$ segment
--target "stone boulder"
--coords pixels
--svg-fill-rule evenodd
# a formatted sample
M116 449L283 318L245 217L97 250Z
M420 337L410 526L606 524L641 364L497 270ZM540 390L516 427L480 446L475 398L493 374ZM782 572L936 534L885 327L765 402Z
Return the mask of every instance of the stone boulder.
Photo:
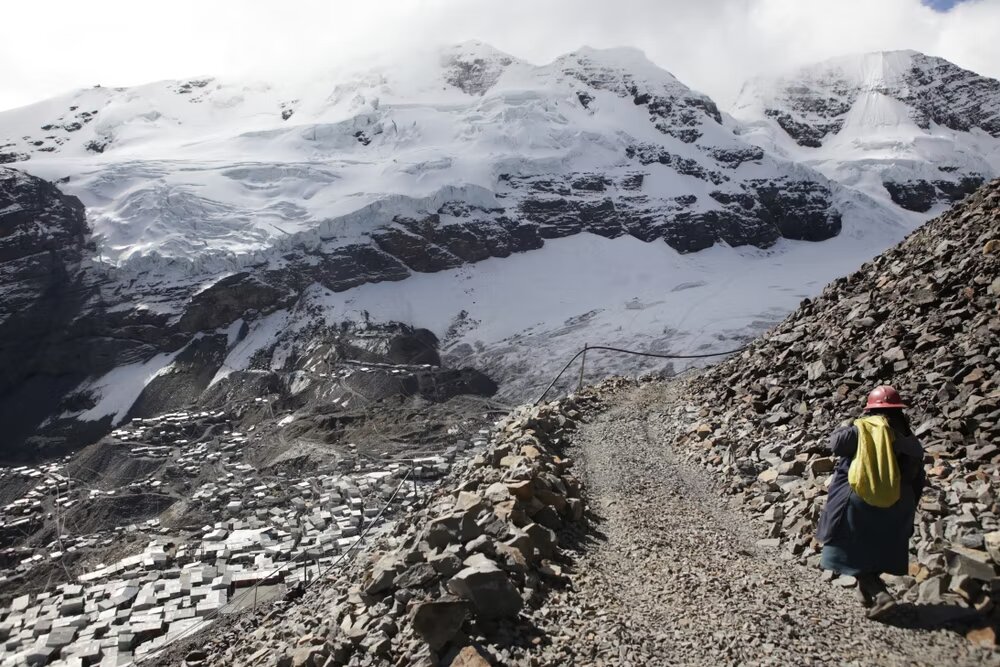
M466 601L457 599L442 599L435 601L421 602L415 605L411 619L413 628L420 637L432 650L436 651L443 647L458 633L469 614L469 606Z
M456 574L447 584L450 591L471 602L478 616L485 618L501 618L515 616L523 606L522 598L505 572L494 564L488 563L480 563L473 567L467 567Z

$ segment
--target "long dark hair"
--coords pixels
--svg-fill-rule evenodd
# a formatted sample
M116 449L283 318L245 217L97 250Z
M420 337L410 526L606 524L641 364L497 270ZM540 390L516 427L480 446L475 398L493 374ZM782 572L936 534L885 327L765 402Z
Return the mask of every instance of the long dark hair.
M881 415L886 417L891 428L895 431L905 436L912 436L913 434L909 420L901 408L873 408L866 410L867 414Z

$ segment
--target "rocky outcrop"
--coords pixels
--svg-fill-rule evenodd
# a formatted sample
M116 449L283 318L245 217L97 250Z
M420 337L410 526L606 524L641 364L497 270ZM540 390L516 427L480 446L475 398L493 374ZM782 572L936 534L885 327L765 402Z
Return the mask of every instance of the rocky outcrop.
M689 89L670 75L654 80L643 75L639 67L633 70L621 65L613 66L597 52L590 49L584 49L563 57L556 61L561 70L567 75L577 79L591 89L610 92L620 97L630 99L634 105L645 108L649 115L649 120L658 131L687 143L692 143L703 137L701 126L706 117L721 125L721 115L716 105L710 98ZM637 60L646 65L645 58L637 51L620 49L621 61ZM587 98L579 97L582 105L585 99L593 99L588 93Z
M295 297L294 293L268 283L258 277L246 272L243 272L224 277L203 290L194 294L187 303L184 313L179 319L178 326L182 331L191 332L214 329L225 326L251 312L266 315L293 302Z
M912 121L921 129L928 129L932 123L965 133L976 127L993 137L1000 137L1000 82L961 68L943 59L914 52L887 52L861 56L874 75L863 81L858 80L855 73L836 61L803 70L795 76L779 82L780 88L771 104L764 107L764 115L774 119L800 145L810 147L821 146L825 138L840 131L847 115L858 98L872 90L906 104ZM880 56L883 62L873 62Z
M560 548L569 527L585 523L581 484L574 474L572 461L559 455L568 434L575 428L582 406L569 399L537 408L521 408L497 425L490 445L473 459L458 465L424 507L401 518L390 536L383 538L353 566L317 586L296 603L245 620L210 639L197 653L189 653L186 665L252 665L264 660L278 664L451 665L511 664L512 653L531 646L531 628L524 610L544 605L547 591L568 581L560 565Z
M899 183L888 181L882 183L889 193L892 201L904 209L917 212L926 212L936 203L937 193L933 185L926 181L911 181Z
M487 46L470 43L468 51L460 47L443 59L445 81L468 95L484 95L497 81L507 66L514 62L514 58L498 52L484 53L489 50Z
M80 268L88 247L88 231L83 204L76 198L65 196L52 184L11 169L0 168L0 274L4 287L0 300L0 337L4 342L0 356L0 395L10 391L31 374L38 354L38 341L65 327L87 295L81 293L87 287L80 284Z
M897 182L887 181L883 183L893 202L907 210L923 213L929 211L937 202L958 202L984 184L984 178L980 175L976 175L964 176L956 182L941 180L932 182L924 180Z
M227 336L216 334L196 338L177 354L165 372L157 374L143 389L128 411L125 419L150 417L171 412L190 405L193 398L202 395L224 361L227 351Z
M820 241L835 237L841 230L841 215L834 205L832 191L826 186L813 181L782 178L749 180L737 186L713 191L710 200L701 201L695 194L663 200L633 193L632 183L642 184L643 174L637 173L611 184L618 190L606 190L604 181L587 174L573 175L572 179L555 179L551 176L535 178L502 176L515 191L528 194L520 205L520 215L538 226L538 235L544 238L559 238L584 231L611 238L628 234L647 242L661 239L676 250L685 253L705 249L721 241L733 246L771 247L781 237L798 240ZM652 155L639 147L628 154L642 165L647 160L668 165L682 173L719 184L731 180L719 171L707 172L694 161L677 158L662 152ZM602 187L576 187L582 183L600 183Z
M86 353L66 346L67 330L71 328L94 288L84 277L81 266L90 247L83 205L77 198L63 195L54 185L12 169L0 168L0 281L3 285L0 301L0 418L6 430L0 449L0 460L13 455L9 449L32 434L35 428L54 411L62 395L85 377L86 373L66 364L66 358Z
M820 168L826 174L878 197L877 183L882 182L893 203L908 211L924 213L936 205L949 205L963 198L988 179L1000 175L995 149L1000 142L1000 81L965 70L945 60L912 51L887 51L847 56L812 65L776 79L748 81L734 107L733 114L744 125L742 134L759 135L751 140L763 146L787 144L789 139L803 148L818 149L816 160L829 162L830 169ZM932 155L923 150L929 141L937 147ZM888 142L895 146L891 152L883 151Z
M909 404L914 430L925 446L929 485L920 504L910 575L891 579L903 600L933 603L944 597L985 614L991 614L999 565L995 547L1000 520L1000 358L1000 181L994 181L855 273L837 281L743 353L687 382L681 404L672 410L676 442L690 455L719 473L724 491L741 497L769 528L768 539L794 557L817 565L819 546L813 536L834 462L827 448L827 436L841 421L858 415L868 390L881 383L894 384Z
M71 391L88 377L103 374L115 367L146 360L160 351L176 349L183 343L164 329L168 317L143 309L107 309L100 289L109 277L91 268L93 250L83 206L77 198L64 195L55 185L10 168L0 168L0 273L4 286L0 299L0 420L8 429L0 447L0 460L14 460L56 455L97 438L109 427L107 420L91 422L63 421L59 415L82 408Z
M915 110L914 119L918 126L926 129L933 123L959 131L969 131L974 128L979 128L993 137L1000 137L1000 81L984 77L939 58L914 53L912 65L903 77L909 89L900 93L900 98Z
M781 128L801 146L815 148L822 146L823 139L830 134L835 134L840 131L843 125L843 119L837 118L824 122L807 123L796 119L787 111L772 108L768 108L763 111L766 117L774 119ZM830 109L831 112L839 114L846 113L850 107L836 100L832 109L823 104L817 105L820 110Z

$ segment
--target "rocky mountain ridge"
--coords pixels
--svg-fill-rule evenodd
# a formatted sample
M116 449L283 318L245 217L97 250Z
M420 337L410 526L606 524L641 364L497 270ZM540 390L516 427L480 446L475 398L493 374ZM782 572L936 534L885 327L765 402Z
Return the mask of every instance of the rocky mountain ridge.
M716 105L634 51L582 49L539 68L475 42L446 50L416 73L397 67L350 74L340 81L317 81L288 104L280 101L294 92L270 85L246 87L214 80L157 84L135 89L94 89L0 115L0 126L10 133L8 159L39 175L70 176L66 188L84 198L110 261L143 270L187 263L189 267L279 264L292 248L322 244L325 255L340 252L383 280L536 247L545 239L585 231L612 236L628 233L647 240L662 238L684 253L719 242L767 247L781 237L820 240L838 233L841 222L831 183L805 169L774 160L726 130ZM224 145L243 159L219 169L205 162ZM64 105L71 111L38 128L29 125ZM183 238L188 218L199 218L198 243ZM302 257L294 268L325 276ZM85 107L93 107L80 123L64 120ZM134 160L139 151L170 158ZM181 176L178 161L198 165ZM386 169L375 183L365 171ZM231 127L217 127L223 117Z
M899 238L921 215L900 210L884 195L845 186L797 157L759 145L713 103L631 49L580 50L538 67L479 43L466 43L424 59L333 75L304 84L243 84L204 79L120 89L94 88L0 114L5 158L4 187L15 182L57 203L62 195L20 173L46 178L85 205L88 232L75 263L78 302L57 311L71 319L55 333L41 373L21 354L11 366L27 381L1 408L18 419L17 444L42 425L56 452L120 422L139 398L144 410L179 407L142 394L153 378L183 377L170 395L189 402L234 371L290 369L347 327L404 323L410 330L429 329L442 344L438 354L447 364L482 368L509 398L522 399L533 389L523 367L534 354L553 359L595 339L689 352L732 348L784 314L794 302ZM495 285L515 283L526 269L551 285L553 272L573 290L592 276L576 256L582 249L616 264L574 309L553 294L549 304L536 291L499 298ZM55 303L17 262L1 267L34 293L19 297L23 303ZM80 219L62 216L66 231L80 227ZM13 336L30 339L31 326L21 324ZM405 286L396 291L377 288L390 282Z
M772 79L757 79L746 83L731 113L743 127L740 133L754 143L811 165L832 179L878 196L886 196L903 209L923 213L952 205L1000 173L996 149L1000 141L1000 83L939 58L912 51L887 51L833 59Z

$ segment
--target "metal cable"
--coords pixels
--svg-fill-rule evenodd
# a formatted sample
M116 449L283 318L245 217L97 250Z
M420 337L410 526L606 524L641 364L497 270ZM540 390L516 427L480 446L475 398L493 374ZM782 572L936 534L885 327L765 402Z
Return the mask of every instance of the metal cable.
M570 366L582 355L591 350L602 350L641 356L668 359L695 359L729 355L741 352L748 348L745 346L732 350L710 353L684 355L644 352L599 345L597 346L586 346L570 359L568 363L563 367L535 402L535 406L539 405Z
M386 503L376 516L371 520L359 536L357 540L342 553L339 558L326 569L317 575L317 578L305 585L306 590L314 583L325 577L334 568L366 537L368 532L377 524L379 520L395 499L403 485L408 479L413 470L412 464Z

